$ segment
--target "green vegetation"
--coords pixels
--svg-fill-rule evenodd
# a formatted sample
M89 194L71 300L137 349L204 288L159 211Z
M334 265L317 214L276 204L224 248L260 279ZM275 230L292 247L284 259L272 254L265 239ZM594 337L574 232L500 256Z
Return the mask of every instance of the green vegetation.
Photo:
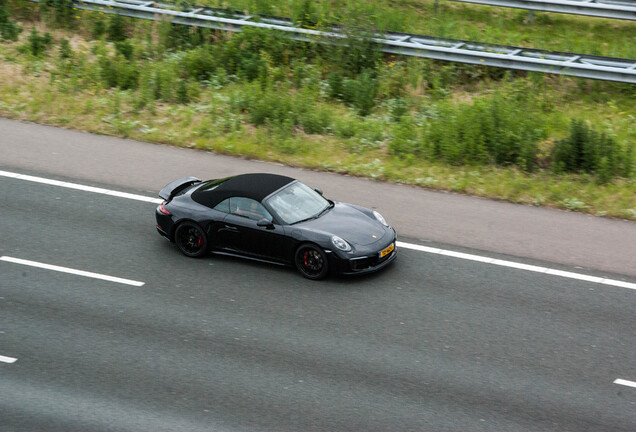
M20 26L16 24L16 22L9 17L9 13L6 7L6 0L0 0L0 40L16 41L18 38L18 36L22 30Z
M374 9L361 2L291 0L280 4L259 0L233 2L231 9L291 16L301 25L318 29L327 22L339 22L348 37L342 43L325 45L290 41L277 32L250 28L235 34L69 9L67 0L49 0L38 5L0 0L0 23L32 29L28 34L13 33L0 44L0 114L68 127L243 156L536 205L545 205L636 220L635 142L636 138L635 86L466 65L382 55L370 41L370 30L389 29L468 39L545 48L636 58L634 24L601 20L608 28L591 39L583 37L598 28L596 19L539 14L534 24L525 23L520 12L444 3L436 10L432 1L374 2ZM546 28L556 29L571 39L545 40ZM225 3L200 1L216 7L231 8ZM12 19L5 11L11 5Z
M52 43L52 38L51 34L47 32L43 35L38 34L40 33L33 27L29 35L27 43L19 48L19 51L25 54L29 53L35 57L40 57L44 55Z

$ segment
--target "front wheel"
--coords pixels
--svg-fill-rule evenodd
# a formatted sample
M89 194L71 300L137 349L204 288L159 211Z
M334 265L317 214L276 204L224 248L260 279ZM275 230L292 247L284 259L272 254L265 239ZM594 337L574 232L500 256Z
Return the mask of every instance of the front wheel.
M327 258L326 255L322 249L316 246L309 244L301 246L296 252L295 261L296 266L299 272L305 277L312 280L319 280L325 278L329 271Z
M184 222L177 227L175 234L175 242L181 252L188 257L202 257L207 251L207 238L202 228L197 224L190 222Z

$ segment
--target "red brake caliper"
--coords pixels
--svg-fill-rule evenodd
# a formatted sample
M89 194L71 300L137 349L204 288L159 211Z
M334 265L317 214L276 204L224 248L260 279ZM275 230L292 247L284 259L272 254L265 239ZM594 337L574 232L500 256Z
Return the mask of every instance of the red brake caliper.
M309 253L307 250L304 254L304 262L306 267L309 267L308 258Z

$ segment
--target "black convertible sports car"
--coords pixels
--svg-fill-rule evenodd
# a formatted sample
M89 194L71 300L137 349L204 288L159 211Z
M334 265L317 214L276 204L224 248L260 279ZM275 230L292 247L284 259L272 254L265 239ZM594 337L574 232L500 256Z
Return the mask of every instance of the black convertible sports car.
M323 197L320 190L311 188L293 178L277 175L256 173L206 181L191 177L175 180L161 190L159 196L166 200L156 208L157 229L160 234L176 244L182 253L190 257L199 257L211 250L215 253L238 256L282 264L294 265L308 279L322 279L331 271L344 274L364 273L376 271L386 266L396 258L396 232L378 212L355 205L331 201Z

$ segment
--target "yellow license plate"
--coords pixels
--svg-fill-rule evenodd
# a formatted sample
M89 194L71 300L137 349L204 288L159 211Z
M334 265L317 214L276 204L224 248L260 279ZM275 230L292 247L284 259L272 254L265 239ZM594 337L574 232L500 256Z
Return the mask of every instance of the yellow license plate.
M394 250L395 246L395 245L393 242L390 246L379 252L379 257L382 258L389 254Z

